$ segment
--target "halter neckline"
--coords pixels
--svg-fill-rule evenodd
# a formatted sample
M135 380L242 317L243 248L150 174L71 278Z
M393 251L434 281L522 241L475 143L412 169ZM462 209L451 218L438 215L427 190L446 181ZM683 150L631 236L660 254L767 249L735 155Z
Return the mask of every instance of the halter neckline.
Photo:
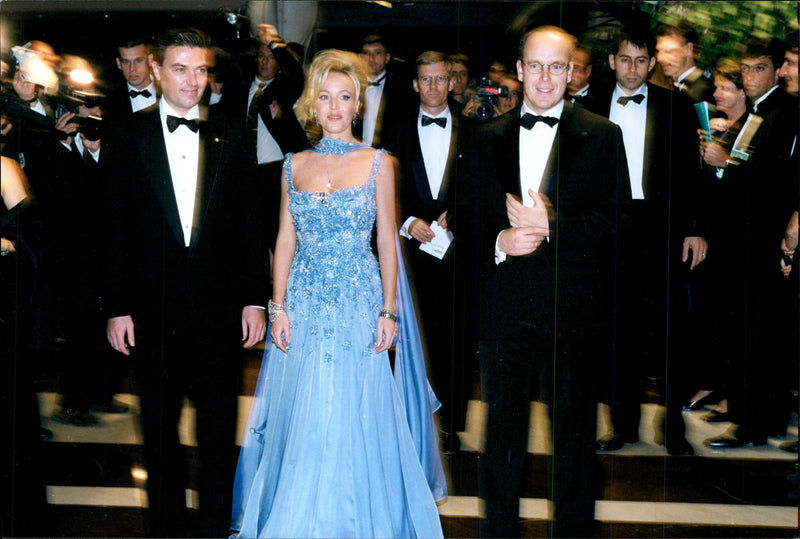
M312 148L314 152L324 155L337 155L341 156L353 150L367 148L370 147L364 143L356 142L346 142L339 139L324 137Z

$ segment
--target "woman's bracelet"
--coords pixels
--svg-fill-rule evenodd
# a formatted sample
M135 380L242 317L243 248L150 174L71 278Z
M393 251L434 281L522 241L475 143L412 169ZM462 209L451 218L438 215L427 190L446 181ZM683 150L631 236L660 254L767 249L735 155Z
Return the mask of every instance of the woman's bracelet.
M387 318L388 319L396 322L397 318L397 317L396 313L394 313L386 309L382 309L379 313L379 317Z
M280 313L285 313L284 305L276 303L269 299L268 306L268 314L269 320L272 324L276 320Z

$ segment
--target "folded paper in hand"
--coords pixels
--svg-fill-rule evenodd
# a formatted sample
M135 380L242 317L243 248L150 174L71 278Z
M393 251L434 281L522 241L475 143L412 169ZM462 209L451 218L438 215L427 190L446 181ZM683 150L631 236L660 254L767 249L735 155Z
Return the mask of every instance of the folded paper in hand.
M427 243L421 243L419 249L439 259L443 259L453 239L453 234L448 230L441 227L437 221L433 221L430 227L434 234L434 239Z

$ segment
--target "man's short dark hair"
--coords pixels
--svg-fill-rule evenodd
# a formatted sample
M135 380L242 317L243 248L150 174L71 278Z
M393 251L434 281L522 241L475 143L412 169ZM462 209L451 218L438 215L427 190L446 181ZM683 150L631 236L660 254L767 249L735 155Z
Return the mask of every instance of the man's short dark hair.
M365 45L378 44L382 45L388 54L390 51L390 45L385 35L379 34L370 34L363 37L360 42L360 46L359 50L361 50Z
M744 42L744 51L742 55L742 59L749 59L761 57L767 57L772 61L773 67L776 71L780 68L784 61L785 45L779 40L775 38L761 38L751 37Z
M798 54L800 38L800 33L798 30L794 30L786 36L786 51L794 54Z
M695 27L686 21L682 20L674 24L663 24L658 27L655 33L656 38L664 36L675 36L683 38L688 43L699 45L699 36Z
M132 48L140 46L144 46L150 48L152 44L151 41L142 36L125 36L119 41L118 41L116 46L119 56L119 49L126 48Z
M212 45L210 38L202 31L192 28L178 29L169 30L159 38L154 54L155 59L160 65L163 61L168 47L186 47L210 49Z
M642 50L646 50L648 54L651 58L655 56L655 39L650 32L639 29L626 28L617 33L617 49L612 53L616 56L623 45L623 43L628 42L636 48Z

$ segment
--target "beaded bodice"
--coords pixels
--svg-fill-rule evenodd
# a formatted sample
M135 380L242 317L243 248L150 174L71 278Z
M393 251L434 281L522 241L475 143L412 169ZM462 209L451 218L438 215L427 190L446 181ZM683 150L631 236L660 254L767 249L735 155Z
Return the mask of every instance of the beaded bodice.
M289 191L289 210L292 216L296 235L296 250L290 272L286 302L288 310L294 310L295 317L337 312L337 309L356 309L360 306L373 318L372 310L381 305L378 265L371 249L371 236L376 217L375 182L379 167L379 155L376 154L367 181L363 185L336 190L330 193L312 192L295 189L292 178L291 156L287 157L284 165ZM324 139L312 149L317 153L341 155L353 150L368 147L362 144L348 143L330 139Z

